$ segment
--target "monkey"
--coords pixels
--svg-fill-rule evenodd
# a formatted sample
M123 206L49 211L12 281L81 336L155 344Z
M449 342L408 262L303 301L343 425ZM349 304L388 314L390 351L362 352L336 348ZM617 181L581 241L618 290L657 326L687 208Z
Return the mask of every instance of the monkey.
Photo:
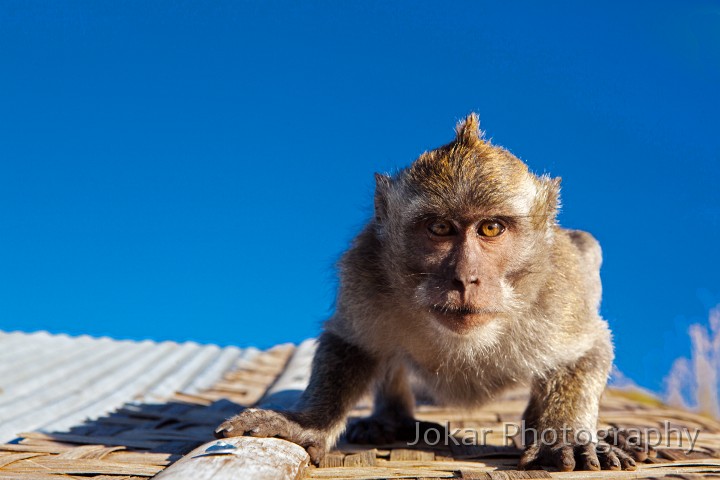
M373 414L348 425L346 437L351 443L389 443L405 439L416 424L410 374L417 378L439 403L477 408L513 386L529 385L530 399L522 417L527 431L554 431L557 439L550 442L526 434L519 469L554 467L560 470L636 469L636 462L647 459L644 449L627 441L619 431L612 431L602 440L597 433L599 403L614 357L611 335L607 322L599 315L601 296L600 268L602 256L599 244L588 232L564 229L558 223L560 179L532 173L524 162L505 149L486 139L474 112L456 125L455 137L450 143L420 155L411 165L391 175L375 174L374 214L338 262L339 285L334 312L324 325L313 361L309 385L293 408L285 411L249 408L217 427L216 437L242 436L279 437L301 445L316 465L346 428L347 416L358 400L374 389Z

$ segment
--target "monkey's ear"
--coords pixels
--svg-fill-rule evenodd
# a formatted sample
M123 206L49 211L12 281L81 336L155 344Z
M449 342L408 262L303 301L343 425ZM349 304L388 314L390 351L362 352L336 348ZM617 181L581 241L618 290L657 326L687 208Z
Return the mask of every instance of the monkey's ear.
M467 116L465 120L458 123L456 127L456 140L460 143L471 144L482 141L481 133L479 127L479 119L476 113L472 113Z
M550 214L554 217L557 213L560 207L560 187L562 179L559 177L551 178L547 176L540 177L544 181L545 187L545 202L551 210Z
M376 185L374 198L375 218L377 222L382 222L387 216L387 198L391 183L391 177L379 173L375 173L375 177Z

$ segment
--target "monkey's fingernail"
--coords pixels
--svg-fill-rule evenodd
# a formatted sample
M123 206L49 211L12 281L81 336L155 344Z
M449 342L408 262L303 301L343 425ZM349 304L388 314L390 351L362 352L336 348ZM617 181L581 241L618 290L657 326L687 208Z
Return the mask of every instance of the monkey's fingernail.
M260 431L259 427L255 427L257 428L254 428L250 431L253 433L258 433Z

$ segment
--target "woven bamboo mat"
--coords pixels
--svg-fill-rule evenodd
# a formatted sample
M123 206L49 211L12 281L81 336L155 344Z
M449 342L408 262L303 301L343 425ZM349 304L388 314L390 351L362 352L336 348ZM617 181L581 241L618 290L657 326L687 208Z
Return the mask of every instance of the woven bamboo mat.
M457 478L508 479L519 478L720 478L720 422L688 412L667 407L653 399L634 392L607 391L601 405L602 426L631 427L669 427L700 430L695 451L689 454L681 447L660 447L658 457L642 465L635 472L603 472L591 474L584 472L515 472L520 450L512 443L506 445L502 430L506 422L518 422L527 400L526 392L510 392L501 400L474 412L421 404L417 411L419 419L445 424L452 430L459 428L466 434L473 431L492 431L485 435L485 445L430 445L421 443L411 448L406 444L383 445L378 447L351 445L342 441L319 467L309 467L304 474L306 479ZM296 348L283 344L245 360L211 388L195 395L177 394L161 404L129 404L111 414L60 433L29 432L20 434L20 441L0 446L0 480L56 480L65 478L114 480L150 478L197 446L212 439L212 431L223 419L260 400L287 366ZM355 417L369 413L369 405L361 405L352 413Z

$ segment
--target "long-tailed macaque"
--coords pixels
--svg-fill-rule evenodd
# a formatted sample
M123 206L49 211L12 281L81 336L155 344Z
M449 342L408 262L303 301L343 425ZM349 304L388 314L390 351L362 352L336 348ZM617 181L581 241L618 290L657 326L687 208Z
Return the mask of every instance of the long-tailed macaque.
M458 124L453 142L424 154L394 176L376 175L374 215L339 262L340 283L335 314L326 322L318 344L308 388L292 411L248 409L222 424L216 432L219 437L244 435L285 438L306 448L314 462L318 462L345 429L348 412L365 393L375 387L374 414L349 425L347 440L358 443L386 443L405 439L408 431L415 432L414 400L407 376L411 371L440 402L467 407L480 406L512 385L530 384L530 400L523 417L527 429L556 431L557 440L549 443L529 438L518 466L525 469L553 466L561 470L635 469L635 462L648 456L617 432L611 432L612 442L597 441L598 406L614 356L608 324L599 316L601 251L598 242L587 232L562 229L556 222L560 180L533 174L521 160L483 138L475 113Z

